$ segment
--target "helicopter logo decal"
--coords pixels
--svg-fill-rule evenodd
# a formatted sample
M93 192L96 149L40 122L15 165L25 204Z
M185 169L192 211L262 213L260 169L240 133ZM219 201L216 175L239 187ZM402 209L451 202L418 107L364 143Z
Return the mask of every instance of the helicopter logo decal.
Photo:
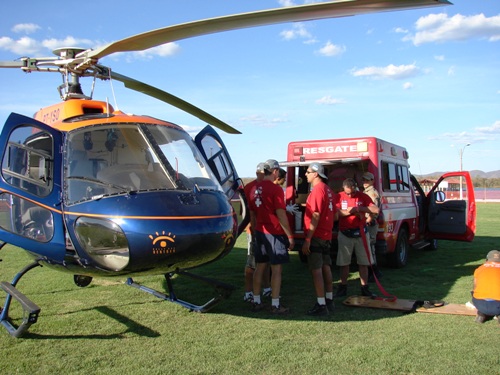
M164 231L161 235L156 231L156 237L149 235L149 237L152 241L153 249L153 254L156 255L171 254L176 252L175 243L175 236L170 233L166 236Z

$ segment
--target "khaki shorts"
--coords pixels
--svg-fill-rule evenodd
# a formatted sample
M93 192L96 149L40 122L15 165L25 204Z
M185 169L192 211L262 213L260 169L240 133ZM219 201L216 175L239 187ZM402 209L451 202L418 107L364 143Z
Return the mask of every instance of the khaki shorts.
M376 239L378 231L378 224L375 224L375 225L367 227L370 240L370 244L371 242L372 244L376 242Z
M322 240L318 238L313 237L310 246L310 253L307 257L308 265L309 270L313 270L321 268L325 265L331 266L332 262L330 254L331 242L326 240Z
M353 251L356 255L358 265L371 265L373 261L370 248L368 250L368 257L364 246L362 237L352 238L346 236L339 231L338 236L338 251L336 265L339 266L345 266L350 265L352 257ZM367 242L369 245L369 238L364 232L363 235L367 238Z

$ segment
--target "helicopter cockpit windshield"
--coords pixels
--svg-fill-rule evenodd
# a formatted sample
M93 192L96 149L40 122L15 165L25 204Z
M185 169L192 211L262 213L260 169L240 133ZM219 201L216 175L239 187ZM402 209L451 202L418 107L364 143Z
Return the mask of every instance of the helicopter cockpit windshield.
M127 123L97 125L76 130L68 134L66 145L66 172L67 193L66 197L67 205L112 195L134 192L175 189L179 190L206 189L223 191L222 189L188 134L175 128L163 125Z

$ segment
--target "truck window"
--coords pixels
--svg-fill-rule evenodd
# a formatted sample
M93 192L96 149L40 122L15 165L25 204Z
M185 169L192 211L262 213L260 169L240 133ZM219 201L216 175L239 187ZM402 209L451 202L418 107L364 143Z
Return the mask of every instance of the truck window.
M399 182L398 186L398 190L401 191L409 191L410 189L408 170L407 166L399 165L398 166Z
M409 174L407 166L393 163L383 162L382 165L382 185L383 191L392 192L405 192L410 191Z
M398 181L396 170L396 165L393 163L389 163L383 162L382 165L382 175L383 191L397 191L397 179Z

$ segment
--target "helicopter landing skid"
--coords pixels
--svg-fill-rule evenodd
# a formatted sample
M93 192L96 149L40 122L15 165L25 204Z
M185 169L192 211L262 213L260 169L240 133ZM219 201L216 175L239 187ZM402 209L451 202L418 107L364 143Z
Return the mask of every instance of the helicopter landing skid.
M1 281L0 286L7 294L6 300L3 308L0 308L0 322L7 330L11 336L18 338L24 334L32 324L36 323L40 312L40 307L33 302L15 287L20 278L30 270L40 265L37 259L36 261L25 267L16 275L11 283ZM19 302L24 312L22 323L18 326L15 326L11 319L9 318L8 314L12 298L13 298Z
M180 271L173 273L165 274L168 288L168 294L162 293L136 283L130 278L127 279L126 284L151 294L160 299L178 304L183 307L191 311L203 313L208 311L221 301L229 297L234 289L233 285L226 284L213 279L197 275L195 275L185 271ZM192 278L209 284L214 286L217 295L204 304L202 305L197 305L181 300L177 298L173 289L172 281L171 279L173 274L191 277Z

